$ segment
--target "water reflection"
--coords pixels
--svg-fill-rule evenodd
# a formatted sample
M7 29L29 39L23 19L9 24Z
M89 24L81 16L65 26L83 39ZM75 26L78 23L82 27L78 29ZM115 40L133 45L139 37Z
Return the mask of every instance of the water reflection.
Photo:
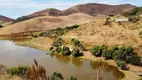
M72 64L77 67L80 68L83 64L83 59L76 58L72 58Z
M60 63L62 63L68 65L68 68L71 69L73 68L74 69L73 70L69 70L68 69L68 73L71 72L76 72L76 71L81 72L78 74L86 74L86 72L83 72L87 70L88 70L87 74L90 70L90 75L91 73L90 78L90 80L92 76L96 74L96 70L98 67L97 66L97 62L85 60L84 59L74 58L69 57L60 55L61 54L51 54L51 56L50 54L51 58L54 58L51 60L55 59ZM107 66L106 73L107 79L105 76L106 79L105 80L111 79L116 80L114 78L110 77L111 74L117 79L124 77L124 75L119 71L118 70L116 67L108 65L107 63L104 63L105 66ZM65 73L65 71L61 72L63 71L60 72ZM73 64L74 68L73 67L71 67ZM64 66L59 66L62 67ZM75 71L72 71L74 70L75 69ZM83 71L79 71L82 70L83 70ZM77 73L76 75L78 75Z

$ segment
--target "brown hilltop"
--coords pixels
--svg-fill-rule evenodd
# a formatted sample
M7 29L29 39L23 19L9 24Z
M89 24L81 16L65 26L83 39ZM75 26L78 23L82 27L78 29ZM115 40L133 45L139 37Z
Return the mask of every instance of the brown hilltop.
M0 15L0 22L2 23L9 22L13 21L13 19Z
M45 16L57 16L61 15L61 11L54 8L51 8L47 9L37 12L31 14L26 17L32 17Z
M58 10L54 8L50 8L37 12L34 13L27 16L27 17L31 17L46 16L62 16L60 15L64 16L76 13L84 13L89 15L94 16L98 14L105 15L115 15L123 13L123 12L131 10L135 8L137 6L134 6L130 4L114 5L101 4L95 3L86 3L88 4L83 4L77 5L62 11Z
M88 3L86 4L81 4L70 8L63 11L62 13L65 15L69 15L75 13L79 13L77 12L83 13L94 16L97 14L110 15L115 15L123 13L123 12L131 10L135 8L136 7L130 4L115 5L100 4L94 3Z

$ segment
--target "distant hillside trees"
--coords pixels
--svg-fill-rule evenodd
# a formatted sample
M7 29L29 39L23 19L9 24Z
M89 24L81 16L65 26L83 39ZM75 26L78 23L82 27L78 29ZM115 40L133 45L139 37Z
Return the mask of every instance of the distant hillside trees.
M16 20L15 19L13 23L15 23L27 20L35 17L31 17L23 16L22 17L18 17Z
M121 15L125 15L124 16L129 18L129 21L136 23L138 20L139 22L139 17L142 13L142 7L138 7L130 11L124 13Z

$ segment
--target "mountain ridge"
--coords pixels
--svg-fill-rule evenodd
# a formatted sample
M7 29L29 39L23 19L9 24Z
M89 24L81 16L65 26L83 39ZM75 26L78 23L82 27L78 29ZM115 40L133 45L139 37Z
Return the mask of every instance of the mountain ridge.
M96 16L97 14L106 15L115 15L120 14L127 11L134 9L136 6L135 6L131 4L127 4L113 5L106 4L92 3L85 3L87 4L82 4L76 5L67 9L60 11L62 10L58 10L54 8L48 8L34 13L27 15L28 17L32 16L32 17L36 16L34 17L43 16L65 16L70 15L76 13L82 13L87 14L92 16Z

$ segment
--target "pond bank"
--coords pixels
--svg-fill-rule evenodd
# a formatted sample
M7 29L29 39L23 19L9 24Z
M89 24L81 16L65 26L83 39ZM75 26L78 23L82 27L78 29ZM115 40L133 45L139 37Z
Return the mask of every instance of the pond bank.
M25 41L17 42L17 45L24 46L26 46L42 50L49 51L49 47L50 49L52 42L53 44L53 40L49 38L45 37L47 38L41 37L37 38L34 39L29 42L30 41ZM135 66L129 65L130 69L129 71L126 71L118 69L120 71L124 73L125 76L126 77L121 80L139 80L140 78L139 74L138 76L138 71L142 71L142 70L141 66L140 68L137 67L139 66ZM110 65L114 66L118 68L115 62L116 61L110 60L104 60L104 58L100 57L95 57L89 52L84 52L84 56L79 58L87 59L93 61L100 60L100 59L104 61L105 62L106 62ZM136 68L141 69L139 70L134 70L134 68ZM133 69L130 68L133 67Z

